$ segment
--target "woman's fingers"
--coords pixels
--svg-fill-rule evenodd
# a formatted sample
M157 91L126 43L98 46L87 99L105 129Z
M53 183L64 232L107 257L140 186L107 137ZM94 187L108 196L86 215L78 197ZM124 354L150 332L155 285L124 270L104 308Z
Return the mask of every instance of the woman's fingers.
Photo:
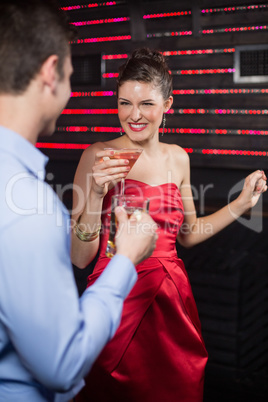
M245 180L243 189L239 196L240 202L245 206L249 208L251 208L256 205L258 201L261 194L267 190L266 176L264 172L261 170L257 170L247 176Z
M113 159L114 154L114 150L104 150L96 153L95 158L95 163L92 168L92 174L95 182L98 186L102 187L108 184L112 183L116 183L126 177L130 169L129 164L129 159Z
M117 166L115 167L109 166L105 163L100 166L101 165L94 165L92 169L93 178L98 185L102 186L107 183L113 182L117 182L126 177L130 169L129 166Z
M244 188L254 192L258 191L259 192L265 189L266 183L266 176L264 172L260 170L257 170L246 177L245 182Z
M261 178L262 179L259 179L256 183L254 190L254 192L261 193L263 193L267 188L266 181Z
M121 173L129 172L130 168L128 164L130 162L119 164L120 160L116 161L103 161L102 163L93 165L92 169L93 173L102 173L107 175L111 175Z
M253 192L259 194L265 192L267 189L267 180L266 176L264 172L259 170L259 171L254 172L252 175L252 180Z

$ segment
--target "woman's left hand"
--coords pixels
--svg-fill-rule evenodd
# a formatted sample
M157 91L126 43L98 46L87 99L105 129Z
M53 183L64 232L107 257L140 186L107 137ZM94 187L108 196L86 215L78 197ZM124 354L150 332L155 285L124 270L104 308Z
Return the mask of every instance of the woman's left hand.
M259 199L261 194L267 190L267 179L265 174L264 171L258 170L246 177L242 191L239 196L238 199L244 206L246 210L255 206Z

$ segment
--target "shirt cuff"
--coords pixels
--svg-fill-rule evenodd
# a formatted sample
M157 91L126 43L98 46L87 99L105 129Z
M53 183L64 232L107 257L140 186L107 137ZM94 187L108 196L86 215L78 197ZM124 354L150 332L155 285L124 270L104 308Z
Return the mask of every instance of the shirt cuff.
M102 281L108 282L110 286L117 288L124 299L125 299L132 289L137 279L137 273L134 265L129 258L125 256L120 254L116 254L111 260L106 267L98 279L99 283Z

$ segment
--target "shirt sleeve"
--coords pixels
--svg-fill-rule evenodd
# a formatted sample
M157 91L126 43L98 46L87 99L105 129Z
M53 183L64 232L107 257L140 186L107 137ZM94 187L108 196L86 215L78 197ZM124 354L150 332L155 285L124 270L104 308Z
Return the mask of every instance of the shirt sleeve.
M123 301L131 290L136 281L136 272L135 268L130 260L124 256L120 255L115 255L99 278L83 294L80 300L81 308L87 318L87 322L91 327L92 336L95 340L90 346L92 349L90 359L93 363L103 348L106 343L114 334L120 322ZM63 402L68 401L76 395L85 384L84 380L80 380L69 392L62 394L57 394L55 398L55 402ZM106 325L109 321L109 315L111 318L111 329L109 330ZM106 312L108 320L100 319L100 313L102 316ZM95 323L93 327L91 323Z
M63 392L67 391L76 386L89 370L102 349L115 332L119 324L124 300L137 279L136 270L130 260L123 256L115 256L95 283L85 291L81 299L79 300L69 255L69 237L67 233L66 215L58 208L54 214L43 214L21 217L0 236L0 244L2 260L0 289L1 293L0 318L6 328L12 344L22 363L34 378L49 388Z

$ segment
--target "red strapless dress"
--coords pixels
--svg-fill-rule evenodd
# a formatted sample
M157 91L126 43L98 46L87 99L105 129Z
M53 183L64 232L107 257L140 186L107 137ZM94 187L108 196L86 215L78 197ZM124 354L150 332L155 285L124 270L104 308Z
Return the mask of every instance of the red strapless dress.
M105 347L86 379L86 385L77 397L76 401L110 402L201 402L203 398L204 371L207 360L207 354L201 333L201 328L197 310L186 271L182 260L178 258L175 246L176 237L183 220L183 205L178 187L173 183L153 186L134 180L126 180L126 194L141 194L151 199L149 213L159 226L157 245L151 257L137 266L138 280L124 304L121 323L114 337ZM105 268L109 260L105 255L109 229L111 196L118 190L114 188L108 192L104 200L103 211L103 231L100 247L100 256L93 273L88 279L88 287L92 284Z

